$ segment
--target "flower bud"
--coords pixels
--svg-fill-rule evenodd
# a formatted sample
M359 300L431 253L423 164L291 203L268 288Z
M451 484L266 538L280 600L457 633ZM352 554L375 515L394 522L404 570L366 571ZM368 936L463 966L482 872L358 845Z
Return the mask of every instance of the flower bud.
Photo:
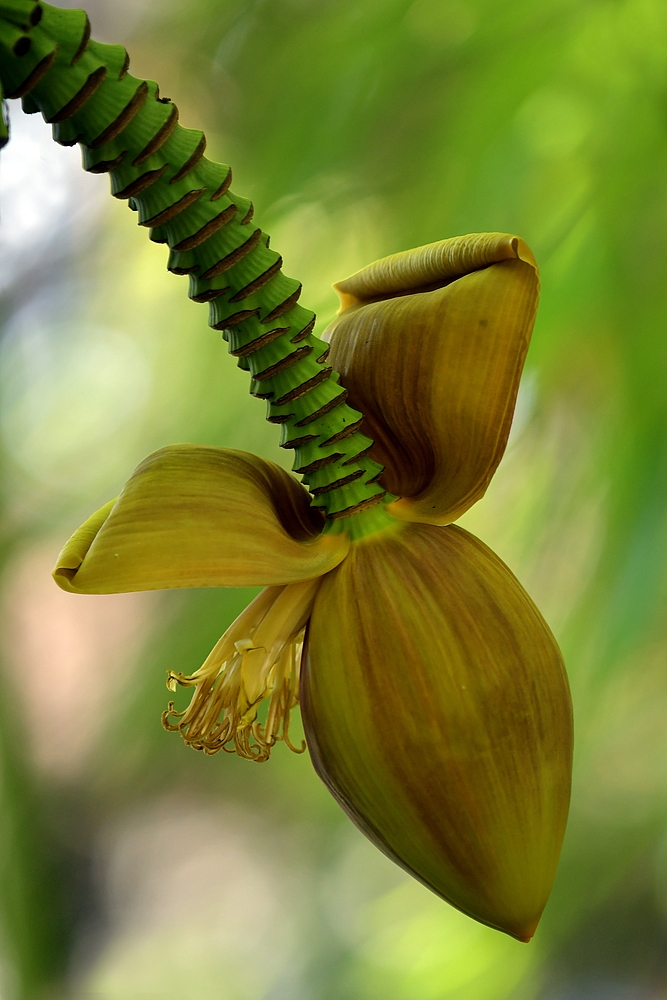
M542 616L506 565L480 541L460 527L397 522L396 528L354 543L346 559L321 580L308 628L301 679L301 706L308 745L316 770L353 821L387 855L447 901L474 918L524 941L531 939L554 880L568 810L572 744L572 722L569 689L559 649Z

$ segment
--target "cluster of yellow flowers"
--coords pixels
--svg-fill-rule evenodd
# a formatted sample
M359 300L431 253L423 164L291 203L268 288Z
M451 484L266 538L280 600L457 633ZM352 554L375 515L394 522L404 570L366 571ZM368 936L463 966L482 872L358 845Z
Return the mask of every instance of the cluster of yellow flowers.
M561 655L547 624L510 570L480 540L451 523L482 496L504 452L539 295L538 271L532 253L518 237L502 234L480 234L437 243L380 260L337 285L343 307L324 337L331 343L330 359L374 443L372 456L386 467L380 484L392 496L347 518L326 522L313 514L308 493L295 478L274 464L244 452L185 444L162 449L142 462L119 496L91 517L64 546L54 576L63 589L86 594L180 587L264 585L265 589L226 632L201 668L190 676L172 672L168 684L195 688L191 705L181 714L170 704L163 723L180 731L191 746L209 753L228 748L257 761L266 760L276 740L289 742L289 711L300 702L307 744L315 768L345 811L378 847L435 892L468 914L523 941L531 939L552 885L567 817L572 749L571 703Z

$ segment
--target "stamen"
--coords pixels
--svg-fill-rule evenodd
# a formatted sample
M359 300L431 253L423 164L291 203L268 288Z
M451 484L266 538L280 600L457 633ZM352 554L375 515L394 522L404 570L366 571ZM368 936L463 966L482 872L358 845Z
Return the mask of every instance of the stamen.
M320 580L316 579L302 583L265 588L226 631L199 670L188 676L170 670L167 680L168 689L175 692L178 686L195 688L192 699L185 711L177 712L172 701L162 716L162 724L168 731L179 731L189 746L209 754L224 750L258 762L268 760L272 747L281 739L294 753L303 753L307 745L295 746L289 738L290 712L299 702L299 672L305 629ZM257 718L259 706L267 698L268 704L266 721L263 726Z

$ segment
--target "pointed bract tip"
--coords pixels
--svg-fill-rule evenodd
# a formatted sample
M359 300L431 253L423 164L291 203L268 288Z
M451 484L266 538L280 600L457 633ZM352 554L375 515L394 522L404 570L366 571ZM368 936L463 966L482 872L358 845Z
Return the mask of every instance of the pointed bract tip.
M536 931L539 921L539 917L536 921L519 929L516 933L510 932L512 936L522 943L529 943L532 939Z

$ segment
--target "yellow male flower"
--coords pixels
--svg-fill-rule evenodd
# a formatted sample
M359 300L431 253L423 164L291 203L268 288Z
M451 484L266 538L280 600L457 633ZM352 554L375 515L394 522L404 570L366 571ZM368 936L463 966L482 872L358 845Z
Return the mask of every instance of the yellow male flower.
M572 730L569 690L558 646L537 609L505 564L473 535L451 523L483 495L504 451L537 304L539 275L532 253L518 237L484 233L445 241L380 260L337 285L342 310L328 330L329 358L374 443L370 456L386 468L379 482L384 491L325 520L300 482L276 465L245 452L183 444L156 451L140 465L119 496L91 517L66 543L53 576L67 591L90 594L181 587L262 585L266 587L224 634L202 667L190 676L171 672L168 685L194 688L191 705L182 713L171 703L162 721L195 748L212 754L224 748L263 762L277 741L289 741L290 710L300 702L308 748L316 770L348 815L382 851L443 898L478 920L527 942L533 934L551 888L568 813Z

